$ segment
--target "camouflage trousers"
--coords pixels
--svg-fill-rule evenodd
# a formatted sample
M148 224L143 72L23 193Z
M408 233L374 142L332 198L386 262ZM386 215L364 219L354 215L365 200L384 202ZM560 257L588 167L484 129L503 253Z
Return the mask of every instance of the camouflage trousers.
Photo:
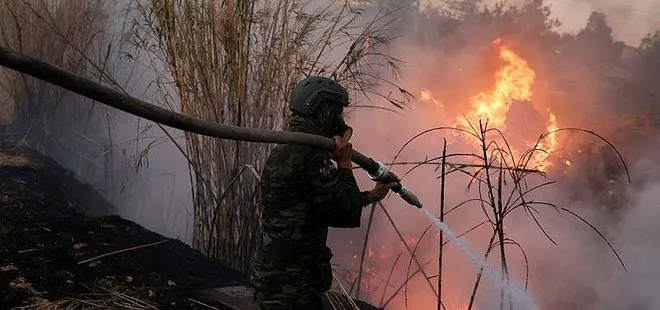
M252 277L255 284L255 299L261 310L323 310L323 301L325 294L316 291L304 277L295 277L301 274L293 272L288 274L284 273L280 273L275 277Z

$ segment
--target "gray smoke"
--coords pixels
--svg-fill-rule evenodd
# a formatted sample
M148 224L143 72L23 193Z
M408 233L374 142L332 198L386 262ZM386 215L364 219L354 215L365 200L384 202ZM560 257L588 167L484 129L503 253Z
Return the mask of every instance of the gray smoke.
M629 44L635 45L647 34L660 28L660 2L653 0L627 1L628 0L554 0L545 2L552 7L553 15L561 20L562 24L557 30L563 32L573 33L582 28L586 20L592 12L597 11L603 12L607 15L611 25L614 29L613 35L615 39L623 41ZM512 0L508 2L518 6L526 0ZM485 4L491 5L500 1L492 0L484 1ZM432 0L431 3L438 4L443 3L445 0Z
M631 136L615 142L630 167L633 183L628 183L623 174L607 177L605 163L613 153L588 155L581 161L577 151L587 154L589 142L601 146L597 139L578 134L561 136L566 148L575 154L567 175L552 176L560 182L534 194L532 199L553 202L574 212L593 224L612 244L627 266L625 271L611 250L595 231L571 214L544 207L539 216L541 223L556 245L546 238L529 216L521 212L510 217L506 232L523 247L529 263L529 289L543 309L656 309L660 255L656 238L658 230L656 223L660 185L657 165L659 134L642 137ZM465 111L465 98L491 85L494 71L488 53L478 47L458 48L459 52L452 53L436 48L429 38L422 45L413 39L417 34L412 30L396 44L394 50L405 62L402 85L418 97L402 116L385 111L364 109L355 113L350 122L356 129L354 144L360 151L388 162L406 141L423 130L442 125L452 125L460 111ZM640 102L619 102L596 72L584 66L581 61L600 49L594 42L567 56L565 74L578 86L559 101L548 88L536 85L534 103L542 114L547 106L557 114L560 127L578 127L595 130L610 139L619 126L625 126L618 119L622 110L643 114L654 111ZM652 1L632 2L614 1L551 1L552 14L564 24L554 31L577 34L594 10L605 13L614 38L636 47L642 37L660 28L660 5ZM386 216L379 208L375 213L370 238L366 270L376 275L366 276L368 283L361 291L377 304L397 253L403 252L387 292L388 297L405 279L410 258ZM467 303L476 272L459 252L450 245L444 253L444 299L449 309L462 309ZM369 208L363 218L363 227L354 231L334 230L332 244L338 256L336 262L357 269ZM429 223L418 212L393 195L385 202L386 208L405 237L419 237ZM437 213L439 194L438 172L422 166L403 179L406 186L418 194L427 207ZM398 161L418 161L441 154L442 138L448 138L451 153L466 149L450 134L439 131L409 145ZM514 49L528 58L540 81L552 87L546 79L555 66L533 40L514 42ZM422 276L418 274L410 284L407 301L408 309L430 309L435 307L435 298ZM467 25L450 38L437 38L438 42L480 42L486 47L495 35L507 35L515 40L517 34L499 33L497 29L481 29ZM428 234L416 254L430 276L437 273L437 238ZM482 217L480 210L454 212L446 222L455 231L461 232L477 224ZM467 197L464 180L452 176L448 185L447 205L455 205ZM512 246L509 253L512 276L523 282L526 271L523 256ZM478 250L488 238L488 230L478 229L466 237ZM428 89L442 104L442 108L433 108L418 98L423 89ZM387 309L405 309L402 291ZM499 308L486 298L478 298L477 309ZM364 189L373 186L365 176L357 174ZM395 166L392 170L401 176L409 167ZM529 131L530 127L522 125L516 130ZM485 286L483 296L493 293ZM389 103L375 102L385 108ZM410 273L417 269L413 262Z

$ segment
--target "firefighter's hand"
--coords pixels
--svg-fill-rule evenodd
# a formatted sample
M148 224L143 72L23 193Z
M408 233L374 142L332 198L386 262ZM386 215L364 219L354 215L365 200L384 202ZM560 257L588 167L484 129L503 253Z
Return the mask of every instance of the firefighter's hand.
M389 175L388 180L393 180L392 182L396 183L400 183L401 181L399 177L393 173L392 172L388 172Z
M399 182L393 182L387 183L377 182L374 188L370 191L369 191L368 195L370 203L375 203L380 201L384 199L388 193L390 189L397 186Z
M332 152L333 156L333 159L337 162L339 167L348 169L352 169L352 164L351 160L352 154L352 144L339 136L335 136L333 139L334 144L334 148Z

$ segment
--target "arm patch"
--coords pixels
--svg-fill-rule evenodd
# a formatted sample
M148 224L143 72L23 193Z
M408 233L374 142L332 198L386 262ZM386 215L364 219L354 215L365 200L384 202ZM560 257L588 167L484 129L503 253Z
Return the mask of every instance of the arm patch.
M309 159L307 168L309 180L314 184L317 184L321 186L325 186L329 183L333 183L334 181L338 180L339 176L339 170L332 161L330 157L327 153L317 153Z
M338 177L338 169L330 159L326 157L324 158L320 158L318 162L318 176L321 181L326 182L334 180Z

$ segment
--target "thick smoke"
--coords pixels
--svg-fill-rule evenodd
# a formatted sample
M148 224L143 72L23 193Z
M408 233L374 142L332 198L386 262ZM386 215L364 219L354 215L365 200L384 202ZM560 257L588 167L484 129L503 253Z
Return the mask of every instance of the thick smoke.
M163 235L189 242L192 237L190 180L186 161L179 150L163 131L154 124L71 93L65 93L62 97L48 94L40 96L46 106L53 106L51 100L61 100L59 109L48 111L45 107L34 111L23 111L26 115L17 122L20 134L30 146L40 150L74 173L108 199L115 207L116 214ZM98 15L84 18L94 18L95 22L89 24L100 28L89 35L91 41L85 50L71 50L72 58L81 58L88 70L83 73L87 77L107 85L117 86L133 96L151 103L159 104L163 94L156 91L155 82L167 79L162 73L167 71L148 54L138 53L131 41L133 23L140 18L133 0L123 0L114 2L91 2L82 11ZM61 37L57 29L86 28L67 19L63 11L76 9L77 4L60 3L61 11L53 12L52 25L48 24L51 19L37 16L49 10L36 1L32 2L16 1L15 6L25 17L25 37L46 37L52 45L39 48L32 52L39 58L49 62L59 45L67 45L70 38ZM60 88L38 81L31 90L53 89L51 93L63 92ZM182 132L166 128L171 136L185 149ZM102 68L107 77L94 76L98 68ZM16 101L20 105L26 102L20 96ZM42 117L44 129L31 124L41 124ZM36 6L34 11L29 9L30 4ZM30 18L40 22L29 23ZM9 43L10 48L19 48ZM61 25L57 22L73 24Z
M656 31L660 26L660 20L657 18L660 13L660 5L657 1L651 0L630 1L622 0L554 0L545 2L552 7L553 15L561 20L562 24L557 30L561 32L574 33L583 27L585 21L593 11L599 11L606 14L614 31L613 35L615 39L623 41L629 44L636 45L647 33ZM508 2L515 5L521 5L526 0L512 0ZM491 5L499 1L489 0L483 3ZM441 4L444 0L434 0L430 3Z
M105 194L117 208L119 215L158 233L190 243L192 239L192 195L190 185L190 174L185 157L181 150L185 150L185 142L182 131L163 126L159 127L152 122L118 111L113 111L113 150L116 154L110 166L111 172L119 181L113 185L103 181L95 187L105 189ZM113 77L129 94L139 99L177 111L179 102L167 100L167 106L162 99L167 97L176 98L174 89L169 89L166 83L157 82L171 79L165 73L167 68L153 56L135 48L133 43L136 38L131 36L131 28L141 17L134 1L126 0L115 3L112 7L109 32L108 43L112 45Z
M543 309L653 309L659 300L655 294L660 288L655 220L660 171L656 166L658 135L652 130L642 133L621 116L646 116L653 111L649 89L640 85L659 85L639 69L645 55L637 49L642 38L656 30L660 20L653 20L651 13L658 9L652 2L629 4L610 2L582 1L564 10L559 2L552 2L552 16L558 17L564 26L551 28L555 33L572 32L574 40L545 31L528 30L540 26L538 15L519 13L516 28L496 21L467 18L454 28L448 30L424 29L424 25L455 27L427 19L400 40L394 51L405 63L402 86L419 97L402 115L382 110L360 109L348 120L356 129L354 144L359 150L382 161L390 161L408 139L429 128L453 125L460 114L467 112L467 97L492 87L494 73L500 65L491 44L496 37L506 38L537 73L533 100L534 114L545 116L547 107L556 113L559 127L576 127L593 130L614 142L629 166L632 182L628 182L614 152L603 141L584 133L560 134L561 153L554 156L557 169L548 176L559 182L531 195L529 199L552 202L582 217L606 237L623 260L625 271L608 245L594 230L575 216L548 208L542 209L539 219L552 241L543 234L531 218L521 211L508 218L507 233L522 246L529 264L529 291ZM402 253L388 286L385 301L405 280L410 257L386 215L377 207L371 228L361 295L378 305L388 276L398 254ZM465 309L477 271L465 256L450 245L445 248L443 270L443 295L447 309ZM370 208L366 208L359 230L334 230L332 244L338 265L355 273L358 269ZM447 138L450 154L470 149L450 133L438 131L408 145L397 161L421 161L441 154L443 138ZM440 187L436 168L421 166L404 178L404 183L420 197L427 207L438 215ZM393 195L385 202L385 206L405 239L419 237L429 223L420 213ZM435 309L436 299L423 276L418 274L409 284L407 302L409 309ZM418 247L417 256L430 278L437 274L437 231L432 228ZM451 213L446 221L459 234L484 219L477 205ZM447 206L452 206L475 194L466 190L466 179L451 175L447 185ZM508 122L509 135L524 132L539 136L544 126L522 124L517 113L531 113L523 110L514 112L512 107ZM526 266L518 248L509 247L508 258L512 276L520 283L525 283ZM499 309L489 289L488 279L482 279L476 309ZM473 248L482 251L489 237L489 229L479 228L466 236ZM403 289L387 308L404 309ZM422 90L430 90L438 104L423 102L419 96ZM366 189L373 184L356 169L359 182ZM410 166L394 166L393 172L403 176ZM604 15L592 14L593 10L603 11ZM612 78L612 71L624 72ZM417 269L413 261L410 274ZM416 240L410 240L410 248L414 247Z
M637 142L651 146L639 154L631 164L633 183L620 187L618 192L605 191L597 194L612 195L626 195L625 199L614 206L614 211L588 192L591 185L584 179L570 185L583 190L582 201L567 198L567 190L561 186L548 191L546 195L575 211L591 222L604 233L622 258L627 270L625 271L605 244L594 232L574 218L549 214L545 218L549 233L559 245L555 246L543 240L541 235L532 233L533 227L517 222L511 232L524 237L520 241L527 251L532 269L531 288L547 308L644 309L655 309L658 299L655 293L660 287L660 283L657 279L658 268L656 263L659 258L656 250L658 243L653 237L657 232L655 217L657 213L658 171L655 163L658 153L652 146L658 143L658 136Z
M585 19L594 11L600 11L606 14L614 30L613 37L630 44L637 44L647 33L656 31L660 26L660 20L657 18L660 13L660 6L657 1L651 0L632 1L616 0L582 0L580 1L552 1L552 6L555 16L559 17L562 21L563 25L560 30L569 32L573 32L582 27Z

